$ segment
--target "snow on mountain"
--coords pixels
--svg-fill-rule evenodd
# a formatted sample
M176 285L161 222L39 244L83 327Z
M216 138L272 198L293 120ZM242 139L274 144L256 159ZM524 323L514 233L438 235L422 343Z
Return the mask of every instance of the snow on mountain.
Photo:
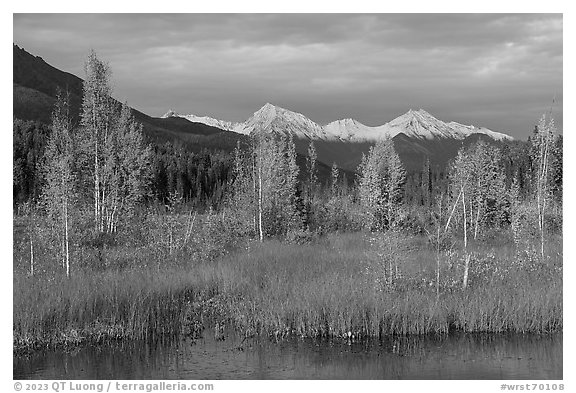
M175 117L180 117L188 120L192 122L200 123L219 128L223 130L230 131L241 132L242 127L244 123L238 123L227 121L215 119L207 116L198 116L191 114L186 115L182 115L170 109L167 113L162 116L162 118Z
M253 132L279 133L290 134L296 139L320 140L329 141L339 139L334 135L327 133L325 129L302 114L290 111L267 103L243 124L243 134L249 134Z
M373 142L381 139L392 138L401 133L411 138L428 140L443 139L451 139L462 140L473 134L484 134L496 140L513 140L513 138L505 134L493 131L483 127L468 126L455 122L446 123L436 118L424 110L411 110L383 125L374 127L367 126L353 119L343 119L321 126L301 114L267 103L243 123L236 123L214 119L206 116L182 115L170 111L162 117L178 116L193 122L197 122L247 135L253 132L273 132L289 134L298 139L350 142Z
M446 123L434 117L423 109L415 110L410 109L408 112L383 125L374 127L367 126L353 119L345 119L330 123L324 126L327 132L336 136L343 141L354 142L375 141L389 137L392 138L401 133L411 138L431 140L438 139L453 139L462 140L473 134L484 134L496 140L514 140L511 136L501 133L493 131L483 127L468 126L454 122Z
M514 140L514 138L506 134L498 132L493 131L484 127L476 127L472 125L467 126L456 122L451 122L447 124L463 133L468 135L475 134L484 134L491 137L492 139L500 141L510 141Z
M412 138L433 140L434 139L464 139L463 134L457 130L451 127L447 124L437 119L425 111L421 109L417 111L410 109L408 112L379 127L380 131L393 137L400 133Z
M324 128L327 133L335 136L342 141L349 142L368 142L387 137L387 134L380 134L379 127L373 127L367 126L353 119L348 118L332 122L324 126Z

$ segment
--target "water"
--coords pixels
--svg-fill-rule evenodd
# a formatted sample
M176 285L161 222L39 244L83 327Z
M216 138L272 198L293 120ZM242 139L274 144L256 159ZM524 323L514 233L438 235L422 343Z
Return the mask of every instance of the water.
M396 338L381 342L352 343L345 341L324 341L294 338L276 343L267 339L248 339L241 344L241 339L229 333L224 341L216 341L210 333L192 343L189 339L170 344L119 343L93 347L78 348L71 352L61 350L38 353L31 356L14 358L13 373L14 379L531 379L563 379L562 334L544 336L526 335L477 335L461 334L448 337L414 337Z

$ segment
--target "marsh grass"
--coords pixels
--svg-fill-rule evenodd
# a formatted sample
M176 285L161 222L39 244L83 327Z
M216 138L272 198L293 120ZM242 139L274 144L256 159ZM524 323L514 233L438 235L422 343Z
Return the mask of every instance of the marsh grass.
M461 290L464 256L453 250L442 254L440 297L435 297L436 255L433 249L424 247L421 238L390 234L375 236L353 234L330 236L316 244L297 247L272 241L242 254L228 257L217 262L219 285L226 288L225 294L230 297L230 316L245 331L276 335L293 334L304 336L349 336L359 337L398 334L448 333L453 330L472 332L550 332L562 329L562 280L561 251L542 262L535 253L518 252L509 246L475 245L472 256L468 290Z
M232 253L220 253L223 257L198 260L197 254L179 253L163 264L134 260L141 258L159 258L153 251L154 245L135 254L115 250L116 258L128 259L127 268L76 270L70 279L54 274L28 275L15 267L13 315L14 350L98 342L114 339L137 339L154 340L175 337L203 323L204 314L217 311L219 320L233 326L247 336L257 334L273 336L337 337L349 339L432 333L446 334L454 331L477 332L551 332L562 330L562 251L561 238L549 243L549 256L542 261L535 249L517 250L508 243L494 244L487 242L470 246L472 254L468 289L462 290L461 286L464 258L457 245L441 253L440 296L436 297L436 252L422 237L390 233L377 235L356 232L352 234L332 234L306 244L289 244L278 241L246 244Z
M41 277L17 276L14 280L14 314L13 325L15 349L23 350L116 339L156 339L167 338L179 334L183 326L183 318L189 304L202 298L211 297L215 289L206 284L214 281L209 278L210 272L199 269L192 274L179 270L150 271L140 270L128 270L120 272L78 272L70 279L63 277L48 279Z

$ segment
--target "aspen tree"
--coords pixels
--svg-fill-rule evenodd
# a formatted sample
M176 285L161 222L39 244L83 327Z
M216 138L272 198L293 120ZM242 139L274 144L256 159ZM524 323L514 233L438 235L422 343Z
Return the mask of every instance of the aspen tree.
M551 155L554 139L554 134L556 130L553 119L547 120L544 114L535 130L535 134L532 140L533 145L532 154L532 160L535 165L535 189L538 212L538 226L540 234L540 247L541 257L544 258L544 251L546 224L545 219L546 211L550 197L550 167Z
M85 78L83 88L83 97L81 123L87 138L86 153L93 163L90 173L93 180L94 220L96 232L104 232L103 201L106 188L102 181L104 167L103 160L103 151L112 127L113 115L113 103L111 99L112 88L110 83L111 73L109 66L97 58L95 51L91 51L85 65Z
M52 115L52 133L47 145L45 153L44 173L45 183L42 196L48 215L55 220L58 236L61 240L61 252L62 264L68 278L70 274L70 229L71 211L76 201L77 193L75 184L76 174L74 167L74 150L72 136L72 126L69 114L69 106L68 97L59 91L57 98L56 106Z
M99 59L92 50L86 63L86 78L84 84L84 91L81 120L85 141L82 147L84 154L92 163L86 172L93 179L94 221L96 231L100 233L116 233L120 218L129 216L137 204L141 202L147 191L151 177L150 161L151 157L151 150L144 142L142 126L135 121L131 113L131 109L125 104L121 106L111 97L112 89L110 81L111 73L109 66Z

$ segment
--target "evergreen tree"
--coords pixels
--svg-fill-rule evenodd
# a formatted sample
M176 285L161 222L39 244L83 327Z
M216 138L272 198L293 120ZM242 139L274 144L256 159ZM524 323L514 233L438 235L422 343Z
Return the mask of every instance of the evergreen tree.
M13 119L13 201L15 205L21 203L29 201L36 201L41 192L43 180L39 168L50 133L50 129L47 125L37 122Z
M427 207L430 206L431 202L432 182L431 175L430 160L427 156L425 162L424 160L424 165L422 173L421 183L422 195L422 204Z
M331 171L331 194L332 198L337 196L338 186L339 170L337 165L335 162L332 164Z
M550 182L551 192L554 197L556 202L562 204L563 186L563 135L557 135L552 145L551 151L550 176Z
M286 231L295 231L301 229L302 225L302 217L300 216L298 206L301 201L299 201L298 190L298 182L299 168L296 162L297 154L295 144L291 133L285 143L286 176L286 180L283 203L285 210L284 214L288 220Z
M395 151L391 138L377 142L370 150L368 156L364 158L359 168L360 178L359 190L360 202L368 217L366 224L373 230L380 230L393 227L396 220L398 207L403 201L404 188L406 173L398 155Z
M317 173L317 153L313 141L311 141L308 148L308 154L306 164L307 162L308 182L308 200L312 199L312 195L316 192L318 180Z
M123 105L118 119L114 122L112 130L105 141L103 158L104 164L102 174L102 199L101 203L104 226L104 232L115 233L120 217L129 217L133 215L134 209L144 198L148 191L151 177L150 163L151 149L144 143L141 124L136 123L127 105Z

